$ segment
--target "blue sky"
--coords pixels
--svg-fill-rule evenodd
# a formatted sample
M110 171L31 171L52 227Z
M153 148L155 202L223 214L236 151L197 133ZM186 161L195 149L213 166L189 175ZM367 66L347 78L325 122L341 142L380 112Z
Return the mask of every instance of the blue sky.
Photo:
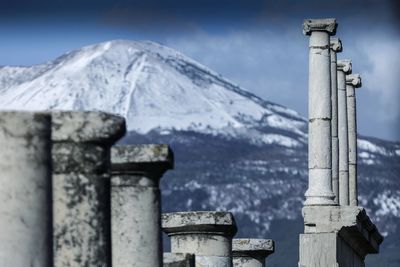
M54 58L68 51L90 44L113 39L153 40L174 48L197 60L250 91L268 100L290 107L307 117L308 38L302 35L301 23L304 18L336 17L339 24L337 35L342 40L344 49L338 58L352 58L354 73L361 73L363 80L363 87L357 91L358 117L358 127L361 134L393 140L400 140L400 37L399 5L395 1L375 0L340 0L332 1L310 0L291 0L271 1L249 0L244 1L210 0L189 1L175 0L122 1L92 0L41 0L16 0L0 2L0 65L28 65L41 63Z

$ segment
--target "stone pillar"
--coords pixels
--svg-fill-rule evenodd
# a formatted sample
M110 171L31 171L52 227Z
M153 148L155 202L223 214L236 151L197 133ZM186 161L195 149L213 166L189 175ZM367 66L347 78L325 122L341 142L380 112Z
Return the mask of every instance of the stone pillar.
M342 45L340 39L336 38L331 38L330 42L330 46L331 70L331 94L332 116L331 124L332 142L332 186L333 192L335 196L334 201L337 206L339 203L339 156L338 125L338 97L337 93L338 89L337 84L337 53L342 51Z
M180 253L163 253L163 267L195 267L195 256L194 254Z
M347 110L346 83L346 74L351 73L351 60L338 60L337 64L338 92L338 126L339 148L339 205L349 205L349 187L348 164L348 133Z
M361 78L359 74L352 74L346 76L347 107L348 131L349 158L349 202L351 206L358 206L357 179L357 135L356 112L356 105L355 88L361 87Z
M52 234L51 191L51 117L47 114L9 111L11 112L0 112L0 232L0 266L9 267L52 267L52 246L51 238Z
M159 267L163 265L162 256L161 205L161 197L159 187L159 180L166 170L173 168L173 154L167 145L132 145L130 146L116 146L112 148L112 217L112 237L113 267Z
M268 256L274 252L274 244L273 240L269 239L233 239L232 245L233 259L233 267L265 267L265 260Z
M162 215L162 222L163 230L171 239L171 252L176 253L191 253L195 254L196 262L197 267L209 266L228 267L232 267L232 239L237 230L235 221L233 215L228 212L211 212L204 211L200 212L185 212L167 213Z
M310 36L309 47L309 146L308 150L309 174L309 183L307 192L305 194L306 198L305 205L334 205L334 194L332 190L331 168L332 164L331 158L332 154L331 137L331 76L330 53L330 36L335 34L337 24L335 19L315 19L311 20L305 20L303 26L303 33Z
M54 267L84 266L111 267L111 250L110 169L110 147L125 134L125 120L121 117L101 112L54 112L52 116L53 162L53 177L54 249Z

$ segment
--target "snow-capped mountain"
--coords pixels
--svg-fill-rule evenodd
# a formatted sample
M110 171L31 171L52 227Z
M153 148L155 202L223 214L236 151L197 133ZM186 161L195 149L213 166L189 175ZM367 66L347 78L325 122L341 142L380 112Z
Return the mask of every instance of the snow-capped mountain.
M122 143L170 143L175 153L175 170L167 173L162 180L163 209L167 211L186 210L229 210L234 212L239 228L239 236L273 238L277 243L278 250L269 261L269 266L296 266L297 256L287 257L298 253L298 235L302 230L301 209L307 184L307 121L293 110L264 100L248 92L197 62L174 50L153 42L136 42L119 40L85 47L43 64L26 67L5 66L0 68L0 109L45 110L49 109L100 110L120 114L125 117L130 132ZM387 237L382 250L391 261L400 263L400 257L397 252L400 247L400 143L359 136L359 177L360 205L366 207L369 215ZM385 266L379 257L379 263L371 266Z
M154 129L173 130L192 130L205 133L222 134L235 137L239 136L250 138L255 142L274 143L291 146L298 146L304 144L305 121L294 111L261 99L245 91L238 86L191 59L176 51L153 42L112 41L90 46L66 54L53 61L31 67L1 67L0 72L0 109L11 109L43 110L45 109L102 110L123 115L127 120L128 129L144 134ZM262 131L263 126L291 132L292 136L274 134L270 131ZM250 135L248 129L252 129Z

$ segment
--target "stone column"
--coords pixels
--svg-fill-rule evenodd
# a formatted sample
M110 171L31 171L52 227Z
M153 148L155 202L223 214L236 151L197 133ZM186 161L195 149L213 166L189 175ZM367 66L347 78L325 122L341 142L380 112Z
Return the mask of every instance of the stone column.
M101 112L54 112L52 116L53 162L53 177L54 249L54 267L84 266L111 267L111 241L110 178L110 147L125 134L125 120L121 117Z
M338 84L338 126L339 148L339 205L349 205L349 187L348 164L348 133L347 110L346 83L345 75L351 73L351 60L338 60L337 64L338 74L337 72Z
M331 94L332 116L331 124L332 142L332 186L333 192L335 196L334 200L335 204L339 205L339 156L338 125L338 104L337 89L338 91L337 82L337 53L342 51L342 44L339 38L331 38L330 42L330 46L331 70Z
M359 74L352 74L346 76L346 82L347 104L348 134L349 156L349 204L352 206L358 206L357 179L357 134L356 111L356 105L355 88L361 87L361 78Z
M305 205L334 205L334 194L332 190L331 168L332 164L331 135L331 76L330 53L330 36L335 34L337 24L335 19L319 19L315 20L305 20L303 26L303 33L310 36L309 47L309 147L308 151L309 155L309 183L307 192L305 194L306 198Z
M233 215L228 212L211 212L204 211L200 212L185 212L167 213L162 215L162 222L163 230L171 239L171 252L176 253L191 253L195 254L196 262L197 267L209 266L228 267L232 267L232 239L237 230L235 221Z
M269 239L233 239L232 245L233 259L233 267L265 267L265 260L268 256L274 252L274 244L273 240Z
M9 112L0 112L0 223L0 266L9 267L52 267L52 246L51 238L52 234L51 197L51 117L47 113Z
M159 180L166 170L173 168L173 154L168 145L133 145L129 146L116 146L112 148L112 237L113 267L159 267L163 265L162 254L161 209L161 197L159 187Z

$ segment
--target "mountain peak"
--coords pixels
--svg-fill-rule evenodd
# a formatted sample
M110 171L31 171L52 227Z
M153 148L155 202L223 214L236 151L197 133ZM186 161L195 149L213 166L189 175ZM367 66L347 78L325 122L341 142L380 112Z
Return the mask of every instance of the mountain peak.
M0 70L0 109L46 110L50 109L67 110L101 110L122 115L127 119L128 130L140 133L146 133L150 131L193 131L223 135L229 138L236 137L249 139L253 142L271 143L289 146L304 145L306 122L294 111L262 99L244 90L215 72L175 50L154 42L146 41L113 40L85 47L72 51L44 64L24 68L14 67L5 67Z

